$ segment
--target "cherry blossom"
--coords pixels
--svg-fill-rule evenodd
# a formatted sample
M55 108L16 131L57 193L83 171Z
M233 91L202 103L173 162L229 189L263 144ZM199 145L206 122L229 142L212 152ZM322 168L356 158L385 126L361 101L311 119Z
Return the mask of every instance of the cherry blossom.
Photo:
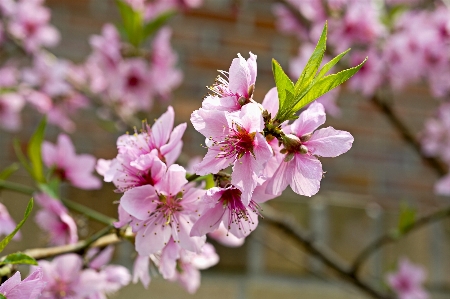
M277 170L269 181L266 192L270 194L280 194L289 184L293 191L301 195L312 196L318 192L323 174L322 166L319 160L314 156L329 157L335 157L348 151L351 147L353 142L353 138L350 133L343 131L336 130L331 127L320 129L314 132L317 128L325 122L326 115L323 106L319 103L312 103L308 109L301 113L299 118L291 125L286 129L287 133L283 138L284 149L281 152L287 154Z
M55 175L63 181L68 181L74 186L83 189L97 189L101 187L101 181L92 174L97 160L93 156L86 154L76 155L74 147L69 137L64 134L59 134L56 146L50 143L51 142L44 141L42 145L42 156L44 163L47 167L52 168Z
M7 130L12 131L18 130L21 126L20 113L25 104L25 101L21 95L16 93L5 93L0 95L0 127Z
M190 235L193 236L202 236L219 228L222 223L229 232L238 238L243 238L247 236L255 229L258 224L258 205L251 199L248 205L244 204L241 198L242 191L231 185L225 188L215 187L208 189L205 195L202 199L202 205L206 206L201 217L197 220L192 228Z
M257 67L256 60L257 56L250 52L250 57L246 61L239 53L237 58L233 59L228 72L223 71L219 71L222 76L218 76L215 83L209 88L212 93L212 95L206 97L202 105L202 109L213 110L221 110L230 112L240 110L242 106L250 102L254 91L257 73Z
M190 232L193 224L198 217L198 211L200 208L198 204L198 199L203 195L204 191L196 188L188 184L185 178L186 173L185 169L178 165L172 164L167 170L163 178L153 186L149 185L140 186L126 191L121 198L120 204L124 210L132 216L132 220L130 225L136 234L136 249L139 255L146 256L156 253L166 245L171 236L183 248L190 251L199 252L204 242L204 238L197 237L193 238L189 237Z
M40 296L43 289L46 285L46 283L43 279L43 272L41 268L37 267L28 277L21 281L21 276L20 272L17 272L11 277L2 284L0 286L0 294L9 299L25 299L23 298L31 299L44 298Z
M398 295L399 299L424 299L429 298L427 292L423 289L422 285L425 279L425 272L423 268L419 266L413 265L410 261L406 259L402 259L399 263L399 267L397 273L391 273L387 275L387 281L389 285L395 292Z
M35 195L36 202L43 208L37 212L35 219L37 224L44 230L49 233L50 239L50 243L56 245L63 245L76 243L78 241L77 228L76 224L72 217L68 213L67 208L58 200L45 193L39 193Z
M13 231L16 227L16 223L15 222L11 217L6 207L1 203L0 204L0 236L4 235L8 235L13 232ZM18 241L21 237L20 231L18 231L14 237L13 239Z
M226 113L225 111L200 109L193 112L191 116L191 121L195 129L205 136L207 140L208 151L201 163L194 167L197 174L202 175L210 173L216 173L233 164L233 170L231 183L242 192L242 199L245 205L248 205L251 195L257 184L257 180L260 173L263 170L265 162L273 155L271 149L263 135L261 133L264 127L264 123L260 106L255 103L249 103L240 110L233 113Z
M173 128L174 120L174 113L173 108L169 106L167 112L157 119L152 127L146 124L141 132L133 135L123 135L117 140L118 154L116 158L110 161L100 159L96 170L103 176L106 182L113 182L121 193L131 188L148 184L154 185L161 178L163 169L163 164L172 165L180 154L183 143L181 139L186 127L186 123L181 124Z

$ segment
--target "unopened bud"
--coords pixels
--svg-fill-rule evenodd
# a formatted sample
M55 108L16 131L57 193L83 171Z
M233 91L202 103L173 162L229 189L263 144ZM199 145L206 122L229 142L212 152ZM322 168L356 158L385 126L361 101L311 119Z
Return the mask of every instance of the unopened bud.
M310 134L306 134L300 137L300 141L303 143L309 141L311 139L312 135L312 133L308 133Z

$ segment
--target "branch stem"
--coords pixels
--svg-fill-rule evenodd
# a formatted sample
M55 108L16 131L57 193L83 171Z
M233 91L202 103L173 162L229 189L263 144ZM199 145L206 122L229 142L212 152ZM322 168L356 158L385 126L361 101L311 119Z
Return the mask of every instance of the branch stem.
M428 224L441 220L445 218L450 217L450 207L445 208L447 209L443 209L424 217L420 218L414 222L409 226L400 234L388 233L378 238L371 243L361 251L354 261L352 266L351 273L356 276L365 261L375 252L382 247L388 244L393 243L397 241L402 237Z
M293 218L286 217L285 213L281 213L266 205L263 207L264 215L264 220L274 226L278 228L291 237L307 251L322 261L326 265L335 271L344 279L356 286L362 291L373 298L384 299L393 299L390 295L381 292L359 278L352 270L336 253L326 246L315 241L309 232L303 230Z
M61 200L65 206L74 211L84 214L90 218L106 225L110 225L116 221L116 219L112 218L94 210L83 205L68 199L61 199ZM6 189L27 195L31 196L38 191L35 189L21 184L3 180L0 180L0 189Z

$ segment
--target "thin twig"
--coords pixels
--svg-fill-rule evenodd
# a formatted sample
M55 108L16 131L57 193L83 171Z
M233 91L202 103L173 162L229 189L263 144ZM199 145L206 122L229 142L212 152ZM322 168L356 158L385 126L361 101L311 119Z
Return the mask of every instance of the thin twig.
M88 207L68 199L61 199L61 200L65 206L74 211L84 214L88 217L99 222L104 224L109 225L117 221L117 220L111 217L107 216ZM3 180L0 180L0 189L6 189L27 195L31 196L39 191L35 189L21 184Z
M446 168L445 168L443 163L438 159L434 157L428 157L423 154L420 143L417 140L415 134L412 133L407 126L395 112L390 105L386 103L376 96L371 97L371 103L375 105L382 113L382 114L386 116L393 126L398 132L404 141L408 143L427 165L431 167L439 176L444 176L447 172Z
M64 254L71 253L76 253L81 252L89 248L100 247L104 247L108 245L115 244L120 242L124 239L132 239L133 237L131 230L127 230L123 232L115 233L108 233L111 231L111 227L109 226L94 235L90 238L82 241L77 242L76 244L72 244L60 246L45 248L37 248L25 250L24 253L36 259L42 259L49 258Z
M307 251L319 259L326 265L338 273L341 277L350 282L371 297L381 299L391 299L391 295L385 294L374 288L370 285L363 281L352 272L350 268L338 255L325 245L315 242L310 233L304 231L294 219L286 216L286 214L278 212L268 206L264 206L264 220L269 223L280 229L285 233L290 236L301 245Z
M443 219L450 216L450 207L445 208L447 209L440 210L427 216L420 218L404 229L401 234L391 233L386 234L378 238L371 243L364 249L361 252L355 259L351 270L352 274L356 276L361 267L366 260L375 252L382 247L388 244L398 241L400 237L402 237L426 225Z

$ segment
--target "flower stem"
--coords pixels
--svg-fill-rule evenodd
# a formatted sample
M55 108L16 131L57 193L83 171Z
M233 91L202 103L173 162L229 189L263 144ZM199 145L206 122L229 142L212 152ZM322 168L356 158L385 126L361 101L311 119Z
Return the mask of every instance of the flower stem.
M106 225L110 225L116 221L116 219L112 218L94 210L83 205L68 199L61 199L61 200L65 206L72 210L83 214L90 218ZM27 195L33 195L37 190L33 188L17 183L7 181L3 180L0 180L0 189L5 189L13 191Z

